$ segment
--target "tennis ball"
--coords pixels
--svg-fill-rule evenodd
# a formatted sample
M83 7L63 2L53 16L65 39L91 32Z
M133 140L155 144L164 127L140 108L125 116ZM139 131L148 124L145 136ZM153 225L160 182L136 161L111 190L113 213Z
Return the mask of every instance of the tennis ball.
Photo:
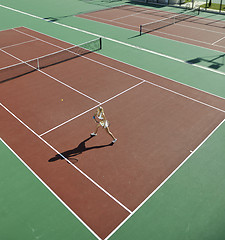
M60 100L63 101L63 99Z

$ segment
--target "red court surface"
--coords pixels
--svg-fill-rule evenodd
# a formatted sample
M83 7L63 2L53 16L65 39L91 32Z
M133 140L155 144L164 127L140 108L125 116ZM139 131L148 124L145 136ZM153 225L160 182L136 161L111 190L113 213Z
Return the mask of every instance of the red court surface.
M1 105L0 109L1 123L0 127L1 137L62 200L99 238L104 239L125 219L135 211L140 205L190 154L223 120L225 116L225 99L214 96L106 57L96 53L86 55L58 64L12 79L0 82L1 86L0 91ZM68 47L68 44L29 29L21 27L16 29L8 30L10 37L19 33L35 39L35 41L24 43L19 42L18 49L16 46L4 48L4 53L8 52L13 64L14 58L23 60L51 52L63 47ZM103 130L99 130L98 136L90 138L90 134L96 128L92 117L98 105L103 105L107 117L111 123L110 128L118 140L114 145L110 144L112 139ZM36 45L44 47L37 54ZM27 54L26 47L30 50Z
M197 15L180 22L150 32L149 34L155 35L161 37L170 39L216 50L220 51L225 52L225 35L224 30L225 24L222 20L221 22L205 18L201 18L201 15ZM127 5L116 7L98 11L77 15L75 16L112 25L132 30L138 31L134 37L138 37L140 25L142 25L178 15L177 14L169 12L135 6Z

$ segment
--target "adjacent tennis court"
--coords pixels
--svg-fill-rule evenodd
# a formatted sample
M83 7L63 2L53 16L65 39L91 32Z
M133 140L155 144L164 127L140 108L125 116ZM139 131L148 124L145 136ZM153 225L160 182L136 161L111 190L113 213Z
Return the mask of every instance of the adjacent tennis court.
M199 8L188 10L183 10L179 13L174 13L152 9L147 9L143 7L139 7L127 5L117 7L79 15L77 16L84 18L129 29L139 31L140 36L141 35L148 33L161 37L183 42L224 52L225 50L224 27L224 22L216 22L216 23L209 19L203 18L199 15ZM134 37L138 37L138 35L134 35Z
M130 64L106 55L110 38L102 36L83 37L86 32L80 33L84 40L76 44L65 39L70 30L62 31L60 38L47 33L50 26L57 29L70 27L64 23L50 22L33 15L28 16L33 23L26 26L17 26L0 30L0 67L1 163L2 167L1 182L3 195L0 199L2 206L0 211L4 217L1 220L2 229L0 235L3 239L12 239L18 236L22 239L149 239L176 239L187 236L191 239L207 239L212 236L211 231L218 230L218 240L223 234L223 230L218 228L218 224L223 222L223 217L217 217L225 196L220 192L223 188L223 149L221 140L224 132L225 101L223 97ZM110 129L119 141L111 145L111 138L101 129L96 137L89 136L96 126L92 118L98 106L102 106L110 123ZM141 6L126 5L83 15L86 17L106 12L106 16L125 20L124 12L132 11L131 18L139 14L145 14ZM221 41L208 48L223 49L224 33L222 29L215 38ZM212 72L206 68L201 70L215 74L215 78L220 79L224 72ZM163 11L149 9L151 16L160 15ZM215 205L211 212L205 211L213 201ZM40 21L42 32L35 27L36 21ZM209 190L211 200L205 199ZM173 26L166 26L162 29L173 27L181 23L177 23ZM181 229L174 230L176 223ZM213 225L210 220L210 216L215 220ZM194 213L196 221L191 223ZM70 21L76 18L71 14ZM216 185L219 191L213 192ZM209 228L203 235L204 228ZM18 14L26 15L24 11ZM194 36L194 32L187 33ZM146 18L141 15L140 19Z

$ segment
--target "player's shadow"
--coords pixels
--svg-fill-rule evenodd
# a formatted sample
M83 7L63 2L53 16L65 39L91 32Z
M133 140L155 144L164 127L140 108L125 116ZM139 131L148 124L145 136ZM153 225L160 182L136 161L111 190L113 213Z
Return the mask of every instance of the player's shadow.
M85 146L86 142L90 140L93 137L91 136L80 143L76 148L69 150L66 151L56 155L52 158L47 161L50 162L54 162L58 160L64 160L65 158L73 162L78 162L78 159L74 158L75 157L81 154L86 151L92 150L93 149L97 149L106 147L111 146L114 144L112 143L104 145L100 145L96 146L88 147Z

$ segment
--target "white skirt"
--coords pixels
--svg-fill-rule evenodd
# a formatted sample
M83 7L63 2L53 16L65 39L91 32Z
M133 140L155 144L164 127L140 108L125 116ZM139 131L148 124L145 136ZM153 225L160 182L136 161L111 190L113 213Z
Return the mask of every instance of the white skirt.
M103 128L105 128L109 127L109 123L108 120L104 120L106 121L101 121L100 124Z

